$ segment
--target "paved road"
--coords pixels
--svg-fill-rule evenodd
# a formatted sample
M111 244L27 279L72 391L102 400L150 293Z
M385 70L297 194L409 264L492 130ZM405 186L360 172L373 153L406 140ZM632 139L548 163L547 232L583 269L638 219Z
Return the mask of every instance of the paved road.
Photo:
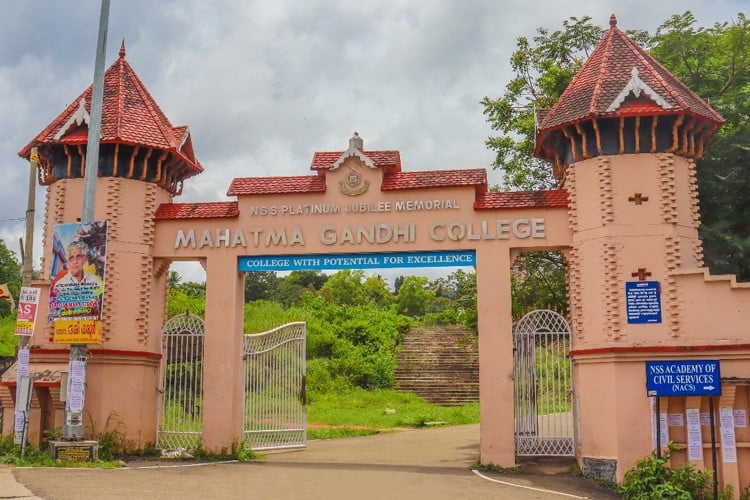
M267 453L264 460L244 463L173 465L169 462L132 464L127 468L111 470L95 469L24 469L0 470L0 488L3 473L10 472L25 490L10 496L0 491L0 498L30 498L29 491L38 498L72 500L111 498L126 499L156 498L161 500L195 498L238 499L363 499L423 499L438 500L473 499L555 499L578 498L614 499L619 497L580 477L543 474L553 469L530 474L475 473L470 466L478 457L480 428L476 425L449 428L414 430L390 434L325 441L311 441L305 450Z

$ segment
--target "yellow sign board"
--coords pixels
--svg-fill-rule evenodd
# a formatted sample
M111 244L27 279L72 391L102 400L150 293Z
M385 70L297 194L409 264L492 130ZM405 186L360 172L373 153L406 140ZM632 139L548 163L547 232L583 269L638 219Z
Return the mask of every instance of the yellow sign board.
M54 322L54 343L67 344L96 344L101 343L101 321L97 320L58 320Z

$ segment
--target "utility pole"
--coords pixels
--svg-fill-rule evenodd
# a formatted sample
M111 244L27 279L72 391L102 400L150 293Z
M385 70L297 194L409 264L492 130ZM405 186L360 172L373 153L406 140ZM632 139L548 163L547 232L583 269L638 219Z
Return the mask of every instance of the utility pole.
M20 437L22 459L25 453L26 439L28 425L28 397L30 392L25 389L34 382L28 378L29 344L30 335L20 335L17 356L16 396L16 405L15 409L16 423L14 427L14 441L17 445ZM32 148L29 160L29 173L27 203L25 222L25 240L21 243L22 266L22 287L31 287L33 275L33 240L35 209L36 176L39 163L37 148ZM19 413L23 423L19 432Z
M95 195L99 161L99 149L102 113L103 99L104 73L110 0L102 0L101 6L92 96L85 165L84 182L84 191L81 223L92 223L94 219ZM83 440L83 408L79 411L71 411L66 407L63 431L63 439L70 441ZM83 363L83 379L85 388L85 364L87 357L87 344L70 344L70 369Z
M36 180L38 164L38 153L37 148L32 148L29 161L29 174L27 204L25 223L25 237L22 262L23 267L22 274L22 286L26 287L31 286L31 282L33 277L33 240L35 209L35 198Z

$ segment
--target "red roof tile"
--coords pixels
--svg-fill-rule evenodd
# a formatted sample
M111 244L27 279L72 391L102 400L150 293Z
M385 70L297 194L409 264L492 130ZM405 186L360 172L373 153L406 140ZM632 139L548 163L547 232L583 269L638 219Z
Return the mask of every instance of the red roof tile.
M383 181L381 187L382 191L417 189L456 186L487 186L487 177L485 169L465 169L463 170L442 170L410 172L400 172L384 175Z
M360 150L360 152L371 160L376 167L395 167L397 171L401 169L400 155L399 151L388 150L380 151L372 151ZM340 151L336 152L315 152L310 167L313 170L329 169L346 151Z
M193 175L204 170L194 156L190 137L186 126L174 127L155 101L125 58L124 41L118 59L105 71L101 131L101 142L140 145L171 152L183 160ZM65 130L65 126L79 110L81 98L85 103L85 109L90 114L93 84L71 103L66 109L19 152L19 156L28 158L31 148L44 144L69 143L81 144L83 130L87 135L87 128L85 124Z
M488 192L480 194L477 198L474 204L475 210L511 209L528 208L560 208L568 206L568 195L566 190L549 190L545 191L523 191L501 192Z
M614 15L610 21L610 28L557 102L542 119L538 126L540 134L569 124L596 117L615 117L622 116L687 113L718 124L724 121L720 115L617 27ZM637 70L637 77L658 95L664 102L667 108L657 105L640 109L636 107L627 108L627 101L634 97L632 93L617 107L608 110L633 77L633 68ZM640 103L647 99L655 101L641 93Z
M223 218L237 218L239 215L238 202L207 202L205 203L168 203L160 205L157 210L155 216L156 220L196 219Z
M257 177L235 178L232 182L227 193L230 196L253 195L284 194L307 193L322 193L326 191L326 181L324 176L314 175L308 176L268 177Z

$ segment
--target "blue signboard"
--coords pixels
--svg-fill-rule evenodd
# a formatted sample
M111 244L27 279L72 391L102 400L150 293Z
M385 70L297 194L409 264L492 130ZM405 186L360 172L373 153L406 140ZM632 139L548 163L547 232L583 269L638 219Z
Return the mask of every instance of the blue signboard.
M720 369L718 360L679 360L677 361L646 361L647 396L721 396Z
M659 285L659 281L636 281L634 282L626 282L626 300L627 322L636 324L651 323L661 323L662 319Z
M264 271L321 270L354 269L433 267L453 267L474 266L476 262L475 250L461 250L459 251L422 252L364 253L324 254L257 256L239 256L238 267L239 272Z

